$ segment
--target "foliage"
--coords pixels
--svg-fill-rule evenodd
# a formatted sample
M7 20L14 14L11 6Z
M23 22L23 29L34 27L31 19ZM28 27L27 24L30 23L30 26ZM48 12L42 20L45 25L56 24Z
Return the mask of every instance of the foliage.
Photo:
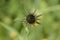
M0 0L0 40L60 40L60 0ZM37 9L42 15L42 20L41 18L40 23L37 27L33 26L33 27L29 25L28 26L24 25L27 23L22 24L24 23L20 22L24 20L23 19L25 15L26 14L28 13L25 13L29 11L33 9ZM26 27L30 27L27 29L26 31Z

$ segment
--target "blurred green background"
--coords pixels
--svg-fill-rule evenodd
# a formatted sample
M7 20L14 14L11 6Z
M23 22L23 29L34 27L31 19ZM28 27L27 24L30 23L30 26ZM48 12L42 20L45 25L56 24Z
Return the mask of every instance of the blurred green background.
M60 0L0 0L0 40L60 40ZM42 19L40 20L40 24L36 27L27 26L30 28L27 30L26 31L26 26L24 24L27 24L25 23L23 24L21 21L23 17L24 19L24 15L27 14L26 12L27 11L28 12L29 10L33 10L31 9L37 9L41 14L42 12ZM20 21L18 21L19 18ZM24 10L26 9L26 11Z

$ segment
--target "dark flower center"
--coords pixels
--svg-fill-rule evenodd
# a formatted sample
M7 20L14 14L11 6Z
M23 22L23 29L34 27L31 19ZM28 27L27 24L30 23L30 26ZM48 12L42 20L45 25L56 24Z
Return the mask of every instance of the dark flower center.
M29 24L33 24L35 21L35 16L33 14L29 14L28 16L27 14L26 20Z

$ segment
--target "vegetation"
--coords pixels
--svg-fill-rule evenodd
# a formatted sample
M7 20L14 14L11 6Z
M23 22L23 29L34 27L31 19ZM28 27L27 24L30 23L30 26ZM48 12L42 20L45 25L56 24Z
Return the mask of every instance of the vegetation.
M0 0L0 40L60 40L60 0ZM40 17L40 24L35 27L34 25L33 27L30 25L26 26L25 23L26 25L25 21L24 24L20 21L23 21L23 18L26 16L24 15L28 13L25 13L33 10L34 9L38 10L39 13L42 14L42 17Z

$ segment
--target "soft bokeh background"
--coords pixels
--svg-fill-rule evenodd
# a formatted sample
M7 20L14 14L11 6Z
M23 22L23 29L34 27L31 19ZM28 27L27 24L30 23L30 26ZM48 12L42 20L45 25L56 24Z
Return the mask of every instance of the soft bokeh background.
M60 0L0 0L0 40L60 40ZM38 9L39 12L42 13L42 19L40 20L40 24L36 27L27 26L30 28L27 30L26 31L26 26L23 25L21 21L17 21L19 20L17 19L22 20L22 18L23 18L26 13L27 15L26 11L33 10L31 9ZM25 12L25 8L26 10ZM25 22L24 24L26 24Z

